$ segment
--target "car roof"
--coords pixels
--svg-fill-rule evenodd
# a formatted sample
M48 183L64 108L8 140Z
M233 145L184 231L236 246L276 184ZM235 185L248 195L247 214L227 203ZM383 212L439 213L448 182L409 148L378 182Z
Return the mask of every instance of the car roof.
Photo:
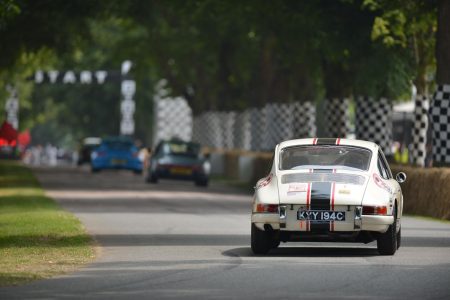
M109 136L105 138L104 138L102 142L105 143L133 143L133 142L132 138L125 136Z
M86 137L85 139L84 137L83 144L90 144L97 145L101 143L101 138L97 137Z
M200 146L200 144L196 142L190 142L177 139L172 139L170 140L163 140L159 143L164 144L184 144L196 146Z
M306 138L304 139L296 139L284 141L280 143L278 149L280 150L287 147L291 147L305 145L345 145L365 148L373 151L377 151L378 147L376 143L368 141L360 140L349 139L331 138Z

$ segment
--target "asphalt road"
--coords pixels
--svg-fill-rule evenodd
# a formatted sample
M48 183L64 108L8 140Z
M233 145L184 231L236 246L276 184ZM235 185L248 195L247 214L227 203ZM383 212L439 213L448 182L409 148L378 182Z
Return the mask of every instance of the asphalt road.
M249 246L251 196L216 183L208 188L199 188L188 182L164 181L155 186L144 183L142 177L123 171L91 174L85 169L40 169L35 171L46 189L62 206L76 214L103 248L96 261L74 273L17 287L0 289L0 299L25 298L41 299L90 298L115 299L161 298L206 299L236 298L243 299L336 299L340 298L375 299L450 299L450 224L414 218L404 218L402 228L403 239L402 246L394 256L378 256L375 244L286 243L266 256L253 256Z

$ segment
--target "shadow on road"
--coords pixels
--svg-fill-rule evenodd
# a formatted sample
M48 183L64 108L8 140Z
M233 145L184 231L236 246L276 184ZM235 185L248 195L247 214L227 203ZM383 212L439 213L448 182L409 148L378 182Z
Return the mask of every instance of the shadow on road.
M168 235L160 234L128 234L120 235L113 234L109 235L96 235L95 238L102 246L110 247L119 246L216 246L220 245L225 246L236 246L250 243L250 236L244 235L226 235L204 234L166 234Z
M230 249L221 253L225 256L236 257L356 257L379 256L377 249L373 248L352 248L350 245L349 248L341 247L316 247L304 246L302 247L282 247L275 249L271 250L268 254L261 256L253 254L250 247L245 247Z
M220 245L225 246L235 246L250 245L250 235L244 235L189 234L109 234L105 235L94 235L95 239L103 246L109 247L122 246L216 246ZM325 252L334 250L343 252L350 251L368 251L363 248L355 248L355 246L365 246L362 244L354 243L343 244L349 246L340 246L344 243L339 243L339 247L310 247L311 243L309 241L306 246L302 246L302 242L285 243L286 246L291 245L301 247L281 247L272 253L288 254L292 251L307 251L301 249L314 249L315 252L325 251ZM407 237L402 239L402 247L450 247L450 238L420 237ZM375 244L371 242L368 247ZM245 248L236 248L239 249L247 249ZM331 242L329 245L333 245Z

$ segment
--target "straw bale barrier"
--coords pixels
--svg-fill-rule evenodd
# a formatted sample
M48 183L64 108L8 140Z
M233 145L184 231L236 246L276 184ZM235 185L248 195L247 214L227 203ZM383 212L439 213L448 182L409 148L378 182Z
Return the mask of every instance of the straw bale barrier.
M404 171L407 176L407 180L401 185L404 197L404 213L416 215L428 216L443 219L450 220L450 168L424 168L405 166L400 166L396 165L391 167L394 175L400 171Z

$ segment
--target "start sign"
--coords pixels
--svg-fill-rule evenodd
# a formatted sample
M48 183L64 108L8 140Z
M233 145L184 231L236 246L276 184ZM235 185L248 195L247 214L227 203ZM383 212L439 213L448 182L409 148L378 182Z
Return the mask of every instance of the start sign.
M46 82L53 83L76 84L74 83L89 84L95 83L99 84L103 84L106 80L109 74L108 71L101 70L97 71L87 71L75 72L70 70L68 71L58 71L56 70L46 71L39 70L35 72L34 79L35 83L39 84Z
M47 83L55 84L59 83L66 84L103 84L109 77L113 78L117 71L114 74L114 71L109 72L104 70L92 71L85 70L77 72L71 70L63 71L52 70L48 71L39 70L34 73L34 80L36 84ZM123 97L120 108L121 108L121 113L120 134L125 135L130 135L134 134L135 125L134 121L135 103L133 98L136 91L136 84L134 80L128 79L128 74L132 66L132 62L128 60L123 62L120 70L121 78L121 93ZM17 116L17 109L14 108L19 105L12 100L7 103L7 110L11 120L15 120Z

